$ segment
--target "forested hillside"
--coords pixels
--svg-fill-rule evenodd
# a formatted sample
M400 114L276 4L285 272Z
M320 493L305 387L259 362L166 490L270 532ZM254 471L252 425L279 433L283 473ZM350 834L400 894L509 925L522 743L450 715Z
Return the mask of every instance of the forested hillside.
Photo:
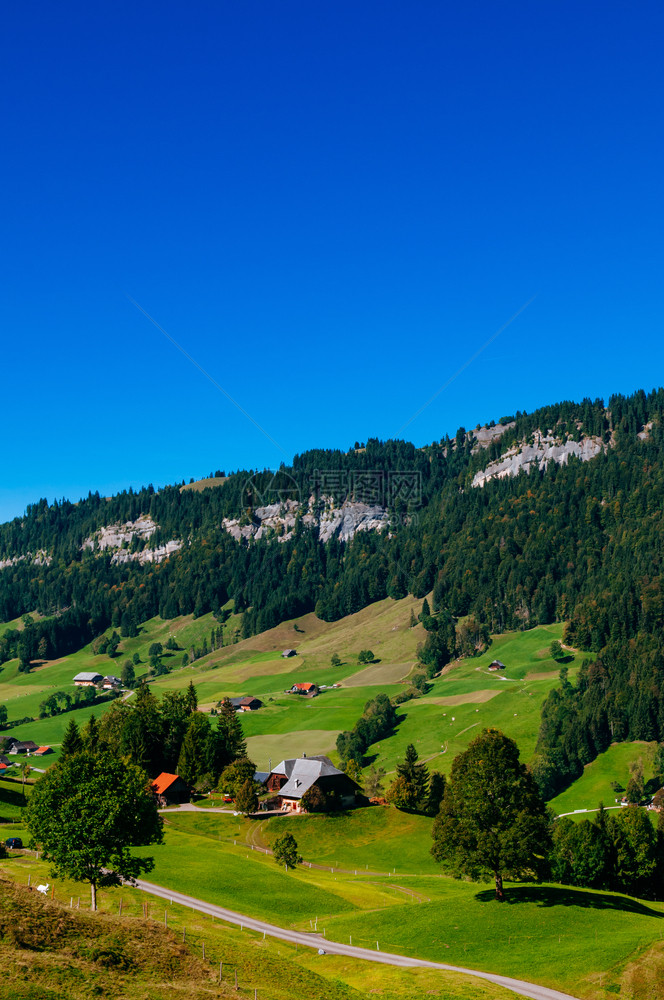
M45 617L0 638L0 660L19 656L26 669L38 655L52 657L71 652L112 626L129 636L149 617L216 612L232 600L246 637L310 610L330 622L386 597L433 595L429 650L440 665L454 653L454 623L468 615L479 631L500 631L565 620L567 642L599 655L583 669L576 687L564 682L546 703L536 771L547 794L552 794L613 738L664 739L663 626L664 389L580 404L566 402L527 414L507 415L483 434L460 428L456 435L421 449L402 441L356 443L349 451L310 451L277 472L236 471L214 489L182 490L181 485L124 492L107 500L93 493L79 503L38 501L24 515L0 527L0 618L7 621L32 611ZM235 540L224 527L224 518L251 520L259 506L287 500L300 504L302 513L330 503L364 501L385 507L385 530L359 531L348 541L320 541L317 530L298 517L292 535ZM471 485L476 474L501 457L528 444L540 432L561 443L593 437L600 454L588 461L547 462L515 475L488 479L481 489ZM134 521L148 517L156 526L148 538L135 535L123 546L127 562L99 544L99 529ZM160 561L141 562L136 556L177 539L182 548Z

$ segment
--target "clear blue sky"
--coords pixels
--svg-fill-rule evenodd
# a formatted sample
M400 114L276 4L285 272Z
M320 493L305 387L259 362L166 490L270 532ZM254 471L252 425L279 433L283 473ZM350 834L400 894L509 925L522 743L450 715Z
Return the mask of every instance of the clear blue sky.
M3 447L0 518L20 514L28 501L200 477L215 468L270 467L311 446L350 446L357 439L392 436L535 293L537 298L408 428L404 435L419 444L507 413L566 398L605 396L663 383L662 287L664 214L661 51L664 16L662 3L483 2L453 3L335 0L227 2L37 3L5 7L0 55L3 102L2 210ZM281 445L282 453L131 304L131 295Z

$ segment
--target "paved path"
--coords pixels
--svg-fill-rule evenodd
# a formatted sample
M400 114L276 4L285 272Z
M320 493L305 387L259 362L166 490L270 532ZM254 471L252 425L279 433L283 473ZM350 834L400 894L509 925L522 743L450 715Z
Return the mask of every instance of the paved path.
M248 929L306 947L324 949L326 953L342 955L349 957L402 967L421 967L466 974L487 980L533 1000L577 1000L569 995L543 986L491 973L439 963L338 943L325 938L319 934L289 930L186 895L139 879L136 884L143 891Z
M231 808L213 807L199 807L191 803L182 803L176 807L170 806L157 810L167 816L179 811L203 813L223 813L237 816L240 814Z
M578 815L588 813L593 813L601 811L597 808L580 808L566 813L560 814L555 818ZM615 805L613 806L603 806L604 810L617 809L623 808L620 806Z

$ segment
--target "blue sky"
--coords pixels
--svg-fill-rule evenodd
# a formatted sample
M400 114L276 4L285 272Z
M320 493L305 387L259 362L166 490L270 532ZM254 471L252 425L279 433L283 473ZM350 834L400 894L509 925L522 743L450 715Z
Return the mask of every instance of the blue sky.
M663 382L662 292L663 166L661 43L664 15L662 4L468 2L227 2L55 5L41 1L5 8L0 56L4 108L2 297L4 438L0 518L16 516L30 501L198 477L216 468L273 467L311 446L348 446L369 436L390 437L533 295L538 297L408 427L405 436L421 444L501 415L563 399L648 389ZM126 297L135 299L275 440L276 448Z

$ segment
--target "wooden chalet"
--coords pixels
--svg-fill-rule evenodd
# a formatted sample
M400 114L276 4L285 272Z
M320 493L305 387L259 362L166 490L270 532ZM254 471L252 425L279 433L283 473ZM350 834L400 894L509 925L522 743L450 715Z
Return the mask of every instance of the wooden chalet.
M488 667L488 671L495 672L506 669L506 665L498 660L494 660Z
M275 806L285 811L297 813L302 812L301 798L311 787L316 786L326 795L335 791L342 809L355 807L359 785L352 779L333 765L329 758L323 755L308 757L304 754L302 758L283 760L272 770L265 783L268 790L277 793L274 802Z
M88 686L95 687L103 680L102 675L97 672L88 672L84 671L77 674L73 679L73 683L77 686Z

